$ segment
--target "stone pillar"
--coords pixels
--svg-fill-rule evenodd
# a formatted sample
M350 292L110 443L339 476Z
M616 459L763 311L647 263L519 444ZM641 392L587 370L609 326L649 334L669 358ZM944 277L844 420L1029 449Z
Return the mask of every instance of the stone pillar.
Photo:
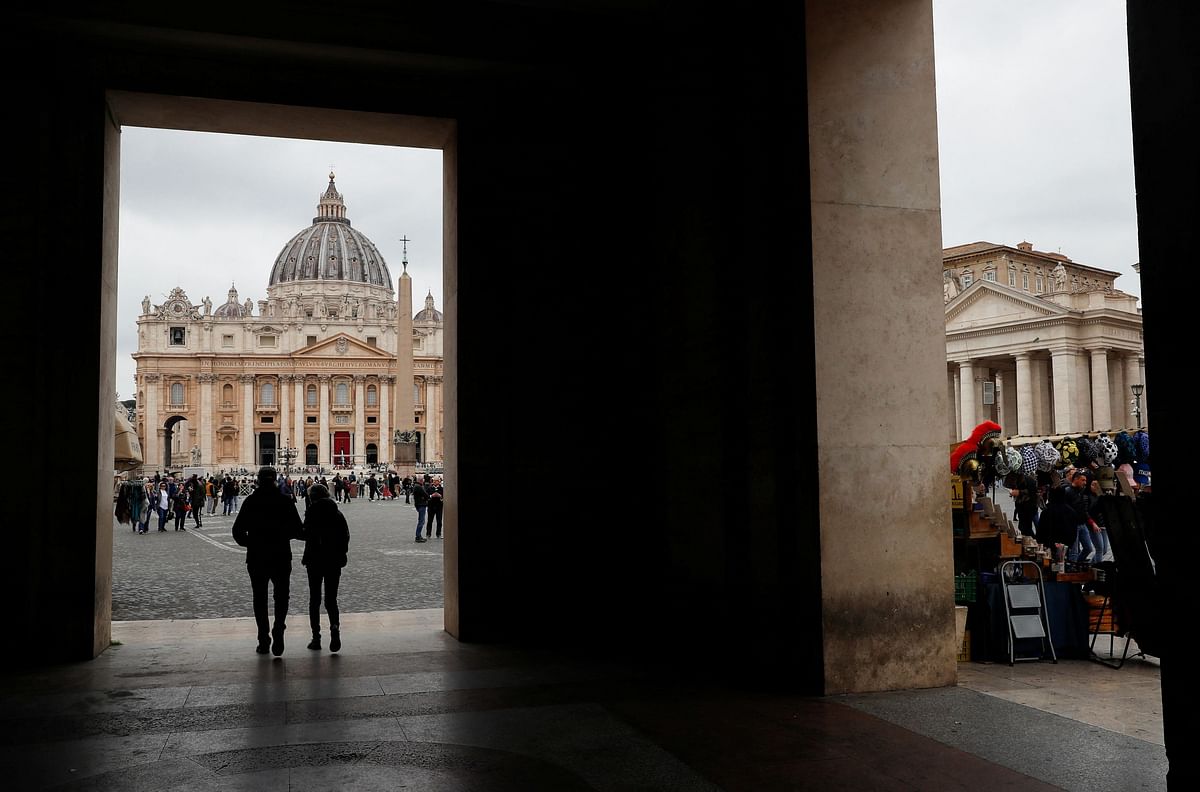
M426 445L426 460L432 462L441 462L443 458L441 437L442 383L443 379L440 375L425 378L428 385L426 407L426 428L427 432Z
M1033 370L1031 357L1030 353L1020 353L1015 356L1016 362L1016 371L1015 382L1017 434L1024 437L1031 437L1038 434L1035 421Z
M365 454L365 375L355 374L353 380L355 388L354 395L354 438L352 452L352 458L355 464L365 464L366 459Z
M948 396L951 405L949 433L949 442L954 442L961 439L958 435L960 425L959 414L959 375L957 367L952 364L948 368L947 376Z
M1034 393L1034 406L1036 429L1035 434L1042 435L1048 435L1053 433L1052 423L1051 394L1051 386L1049 374L1049 361L1044 358L1035 358L1032 362Z
M1092 432L1101 432L1112 429L1112 407L1109 401L1109 349L1100 348L1088 350L1092 357Z
M1126 415L1121 426L1135 428L1136 420L1131 402L1134 398L1131 386L1135 384L1145 384L1138 353L1131 353L1124 358L1125 379L1124 402ZM1144 387L1141 402L1142 421L1143 426L1147 425L1146 398L1146 391Z
M160 374L144 374L142 378L145 399L144 410L144 437L142 438L143 448L144 467L151 476L162 467L162 460L160 440L159 393L158 384L160 380Z
M252 470L257 467L255 456L254 416L254 390L255 376L248 374L242 374L239 379L243 386L242 403L242 419L240 431L241 444L240 455L242 465Z
M968 360L960 363L960 440L968 437L979 422L977 418L977 410L976 385L974 381L975 371L972 361Z
M1086 350L1079 350L1075 352L1076 358L1076 377L1074 382L1075 404L1075 424L1071 431L1078 432L1090 431L1093 427L1093 404L1091 382L1092 377L1089 356Z
M1110 390L1109 421L1106 427L1115 432L1127 426L1125 415L1130 411L1129 402L1132 395L1125 383L1123 360L1119 355L1108 356L1107 363Z
M379 376L378 408L379 442L378 458L380 462L388 462L393 461L394 450L393 446L389 419L390 407L390 401L389 384L393 377L389 376Z
M1075 381L1077 373L1077 356L1074 350L1066 349L1051 350L1051 359L1053 374L1053 396L1054 402L1053 433L1060 434L1076 431L1075 400Z
M305 452L304 431L305 389L304 374L296 374L293 378L292 401L295 407L292 420L296 422L292 428L294 438L293 443L296 447L296 464L307 464Z
M289 432L289 400L291 396L289 385L292 379L291 374L283 374L278 377L277 396L279 408L278 421L279 440L277 450L289 444L287 440Z
M318 458L320 464L332 467L332 444L329 436L330 422L330 392L331 378L326 373L318 376L318 388L320 405L319 410Z
M198 379L200 384L199 425L201 457L201 464L207 467L211 470L215 461L213 444L214 438L213 424L214 412L214 391L216 376L209 372L199 373Z

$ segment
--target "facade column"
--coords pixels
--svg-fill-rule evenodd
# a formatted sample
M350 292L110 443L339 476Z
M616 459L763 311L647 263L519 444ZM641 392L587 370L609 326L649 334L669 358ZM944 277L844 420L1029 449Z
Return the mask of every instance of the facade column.
M1092 375L1088 350L1076 350L1075 409L1075 424L1071 431L1084 432L1093 429L1093 420Z
M1075 400L1075 381L1077 373L1077 356L1074 350L1066 349L1051 350L1051 360L1053 376L1053 396L1054 402L1053 433L1060 434L1076 431Z
M330 376L326 374L318 375L319 409L319 423L318 454L319 464L332 467L332 445L329 435L330 422L329 418L330 400L330 395L329 391L331 382Z
M1034 398L1034 410L1036 429L1035 434L1044 435L1052 434L1051 384L1049 374L1049 361L1044 358L1032 359Z
M354 446L352 450L352 458L357 466L366 463L365 449L365 375L355 374L353 378L355 388L354 397Z
M213 466L215 461L213 445L214 391L216 376L209 372L199 373L198 379L200 384L199 426L201 457L201 464L209 468Z
M297 374L293 376L293 444L297 449L297 464L306 464L305 447L305 379L303 375Z
M438 376L427 377L428 386L426 410L427 424L426 461L436 462L442 460L441 437L441 423L440 419L443 377Z
M242 403L242 423L240 432L241 444L240 456L242 465L248 467L253 470L257 466L254 455L255 448L253 400L254 396L253 392L255 379L254 375L244 374L238 377L243 386Z
M1108 375L1110 387L1110 404L1108 428L1113 431L1118 431L1127 425L1123 414L1129 411L1128 407L1129 401L1132 395L1125 382L1123 361L1118 353L1108 357Z
M961 439L958 435L960 425L959 414L959 375L957 367L952 364L948 367L947 378L948 395L951 406L950 414L949 441L954 442Z
M1038 434L1035 421L1033 374L1032 359L1030 353L1020 353L1015 356L1016 360L1016 380L1015 385L1017 434L1024 437L1031 437Z
M978 423L976 407L976 389L974 379L974 370L973 361L968 360L960 363L959 369L960 389L960 439L968 438Z
M389 384L393 377L385 375L379 377L378 411L379 437L379 447L377 456L380 462L392 463L394 455L389 418L390 406Z
M1110 429L1111 413L1107 350L1103 348L1090 350L1091 368L1092 431L1100 431Z
M159 386L160 374L144 374L142 378L145 400L143 416L144 423L143 454L144 459L143 466L147 468L152 468L151 473L160 469L162 462L159 439L160 420L159 415Z
M1145 385L1138 354L1131 353L1124 358L1125 380L1125 389L1123 393L1123 403L1126 415L1123 416L1121 427L1135 427L1136 417L1133 413L1133 393L1130 386L1137 384ZM1146 425L1146 398L1144 387L1141 402L1143 425Z
M292 379L291 374L283 374L278 377L277 394L279 411L278 424L279 439L278 448L288 445L287 437L289 433L289 401L291 397L289 385Z

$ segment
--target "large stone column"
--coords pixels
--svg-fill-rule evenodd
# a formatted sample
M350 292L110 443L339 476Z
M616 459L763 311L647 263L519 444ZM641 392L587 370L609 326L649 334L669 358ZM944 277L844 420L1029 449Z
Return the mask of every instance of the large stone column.
M1049 360L1042 358L1036 358L1032 360L1031 368L1033 372L1034 402L1034 408L1036 428L1035 434L1042 435L1053 434L1053 418L1051 406L1051 386L1049 374Z
M323 374L318 376L319 410L318 458L320 464L332 467L332 443L329 436L330 422L330 391L331 379L329 375Z
M352 457L355 464L365 464L366 459L365 454L365 375L355 374L353 378L355 388L354 397L354 445L352 451Z
M946 580L953 576L946 445L940 437L950 408L943 389L928 387L946 372L945 311L939 286L942 254L933 60L933 28L930 4L864 0L848 11L842 0L814 0L806 3L807 93L817 445L818 509L820 531L822 628L820 632L825 693L952 685L956 678L952 602ZM886 271L889 284L905 283L903 300L880 300L877 291L862 287ZM962 371L963 402L974 399L973 373ZM877 502L863 492L888 491L886 518Z
M1074 413L1075 425L1071 431L1078 432L1090 431L1093 427L1093 402L1092 398L1090 357L1086 350L1077 350L1075 354L1076 362L1076 375L1074 383L1075 405Z
M214 438L213 424L214 414L214 391L216 376L209 372L199 373L198 379L200 388L199 421L199 431L200 435L199 444L201 451L201 464L212 470L215 461L213 444Z
M279 409L278 418L278 426L279 438L277 450L288 444L290 410L289 412L289 402L291 395L289 386L292 378L290 374L283 374L278 377L277 396Z
M161 470L162 464L161 446L159 441L160 433L159 401L160 397L158 385L160 378L160 374L144 374L142 378L145 399L144 412L143 465L147 472L152 476L155 471Z
M952 406L949 417L950 421L949 430L949 442L953 442L960 439L958 435L960 425L958 411L959 400L958 391L959 386L958 377L958 370L956 366L950 365L947 371L947 388L949 401Z
M242 374L239 379L243 386L242 403L242 420L240 430L241 447L240 452L241 464L252 470L257 467L255 456L254 415L254 390L255 376L250 374Z
M301 465L306 464L305 447L305 377L297 373L293 378L293 444L297 449L298 456L296 464Z
M1112 407L1109 401L1109 349L1100 348L1087 350L1091 354L1092 362L1092 432L1101 432L1112 429Z
M393 377L389 376L379 376L379 383L378 420L380 436L378 458L382 462L393 461L394 450L391 433L389 417L390 409L390 397L389 384Z
M1018 427L1016 381L1015 370L999 369L996 373L996 385L998 393L999 416L998 421L1001 425L1005 436L1014 436L1019 434Z
M428 385L426 411L427 423L426 461L439 462L443 460L441 439L442 425L441 421L442 401L442 384L443 378L439 376L426 377Z
M978 419L975 376L975 369L972 361L968 360L961 363L959 368L960 388L960 439L967 438L979 422Z
M1119 431L1127 426L1126 415L1129 411L1129 401L1131 393L1125 383L1123 360L1119 354L1115 354L1108 357L1107 362L1110 390L1109 421L1106 428L1115 431Z
M1027 353L1019 353L1015 356L1016 362L1016 380L1015 384L1016 398L1016 406L1017 434L1024 437L1030 437L1037 434L1035 419L1033 371L1031 355Z
M1053 397L1054 401L1053 432L1059 434L1076 431L1075 400L1075 382L1077 374L1077 356L1074 350L1066 349L1051 350L1051 359L1053 375Z

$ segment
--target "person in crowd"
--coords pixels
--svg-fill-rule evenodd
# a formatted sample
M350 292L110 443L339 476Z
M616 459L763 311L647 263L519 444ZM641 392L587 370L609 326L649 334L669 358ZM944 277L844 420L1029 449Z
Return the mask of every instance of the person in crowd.
M236 495L237 486L231 475L227 473L225 476L221 485L221 493L223 509L223 516L228 516L232 513L233 509L234 496Z
M206 483L198 478L190 485L189 493L191 512L196 528L202 528L201 516L205 506L206 499L205 486Z
M346 520L324 486L314 484L310 496L311 505L305 512L303 527L305 546L301 564L306 567L309 583L309 613L312 639L307 648L313 650L321 650L320 611L323 590L325 608L329 619L330 637L329 650L334 653L341 649L340 628L340 617L337 599L341 572L348 562L349 532Z
M190 505L191 495L185 486L181 485L176 491L174 498L172 500L172 508L174 515L174 527L176 531L186 530L184 525Z
M1095 549L1093 563L1100 563L1108 553L1110 548L1103 511L1099 504L1103 494L1099 479L1092 479L1089 485L1090 518L1089 525L1092 531L1092 539Z
M442 539L442 524L444 501L443 503L444 493L441 477L434 477L425 489L429 496L428 515L428 521L426 527L427 539L434 530L434 525L436 521L436 539Z
M204 480L205 506L205 511L208 516L214 516L217 498L216 497L217 491L213 477L209 476Z
M402 486L404 491L406 504L410 504L411 491L413 483L413 479L409 476L405 476L402 482Z
M412 501L418 516L416 527L415 541L419 543L427 541L422 534L425 526L426 514L429 502L429 496L424 487L419 484L414 484L412 488Z
M1076 513L1067 502L1067 487L1051 487L1048 492L1048 503L1040 515L1037 527L1037 536L1040 543L1052 550L1058 543L1069 549L1075 541L1077 532Z
M232 528L234 539L238 544L247 548L246 562L252 588L252 603L258 634L257 652L264 655L269 650L277 657L283 654L289 596L292 554L290 540L303 538L303 525L294 504L282 495L276 483L277 474L274 468L265 465L257 474L257 486L238 513ZM273 590L275 609L274 625L269 621L267 604L268 582Z
M1091 537L1093 520L1090 515L1092 507L1091 494L1088 488L1088 479L1086 471L1080 468L1075 468L1067 475L1066 500L1073 512L1076 526L1076 535L1068 553L1068 561L1080 563L1087 563L1090 557L1095 562L1099 558L1094 558L1095 550Z
M159 481L155 506L158 516L158 532L165 532L165 525L172 508L172 501L169 491L169 486L165 479Z
M151 482L147 482L143 489L144 504L140 513L140 521L137 527L138 532L142 534L148 533L151 516L153 514L157 514L157 506L159 491L157 487Z
M1004 482L1014 502L1018 528L1022 535L1029 536L1037 535L1035 528L1039 493L1038 484L1035 478L1018 470L1013 470L1005 476Z
M368 500L371 502L375 501L377 497L379 488L379 483L373 472L367 477L366 486L369 492Z

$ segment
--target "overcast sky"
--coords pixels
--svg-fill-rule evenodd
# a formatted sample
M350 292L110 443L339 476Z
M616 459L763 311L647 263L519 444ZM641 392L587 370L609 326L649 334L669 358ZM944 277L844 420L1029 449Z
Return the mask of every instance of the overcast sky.
M934 0L943 237L946 247L982 240L1014 246L1027 239L1037 250L1060 252L1079 262L1122 273L1117 288L1140 295L1140 285L1131 265L1138 260L1136 232L1124 0ZM129 128L122 131L118 353L117 387L123 399L132 396L137 319L143 294L159 305L174 286L182 286L194 304L207 295L219 306L234 282L242 299L262 300L274 259L291 236L310 225L332 165L352 224L375 243L388 263L394 284L401 271L401 237L406 234L416 310L431 290L441 310L441 155L438 151Z
M943 238L945 247L983 240L1010 245L1029 240L1037 251L1060 252L1080 263L1120 272L1116 288L1140 296L1140 283L1131 266L1138 260L1124 0L934 0L935 48L940 155Z
M402 236L408 236L408 271L413 280L414 311L421 309L430 290L442 310L441 151L123 127L121 141L121 202L119 226L117 389L122 398L133 398L137 320L144 294L160 305L175 286L182 287L195 305L208 295L216 306L225 302L231 283L237 285L240 301L264 299L272 266L281 249L297 233L311 224L332 167L352 225L373 241L387 262L394 289L402 270Z

